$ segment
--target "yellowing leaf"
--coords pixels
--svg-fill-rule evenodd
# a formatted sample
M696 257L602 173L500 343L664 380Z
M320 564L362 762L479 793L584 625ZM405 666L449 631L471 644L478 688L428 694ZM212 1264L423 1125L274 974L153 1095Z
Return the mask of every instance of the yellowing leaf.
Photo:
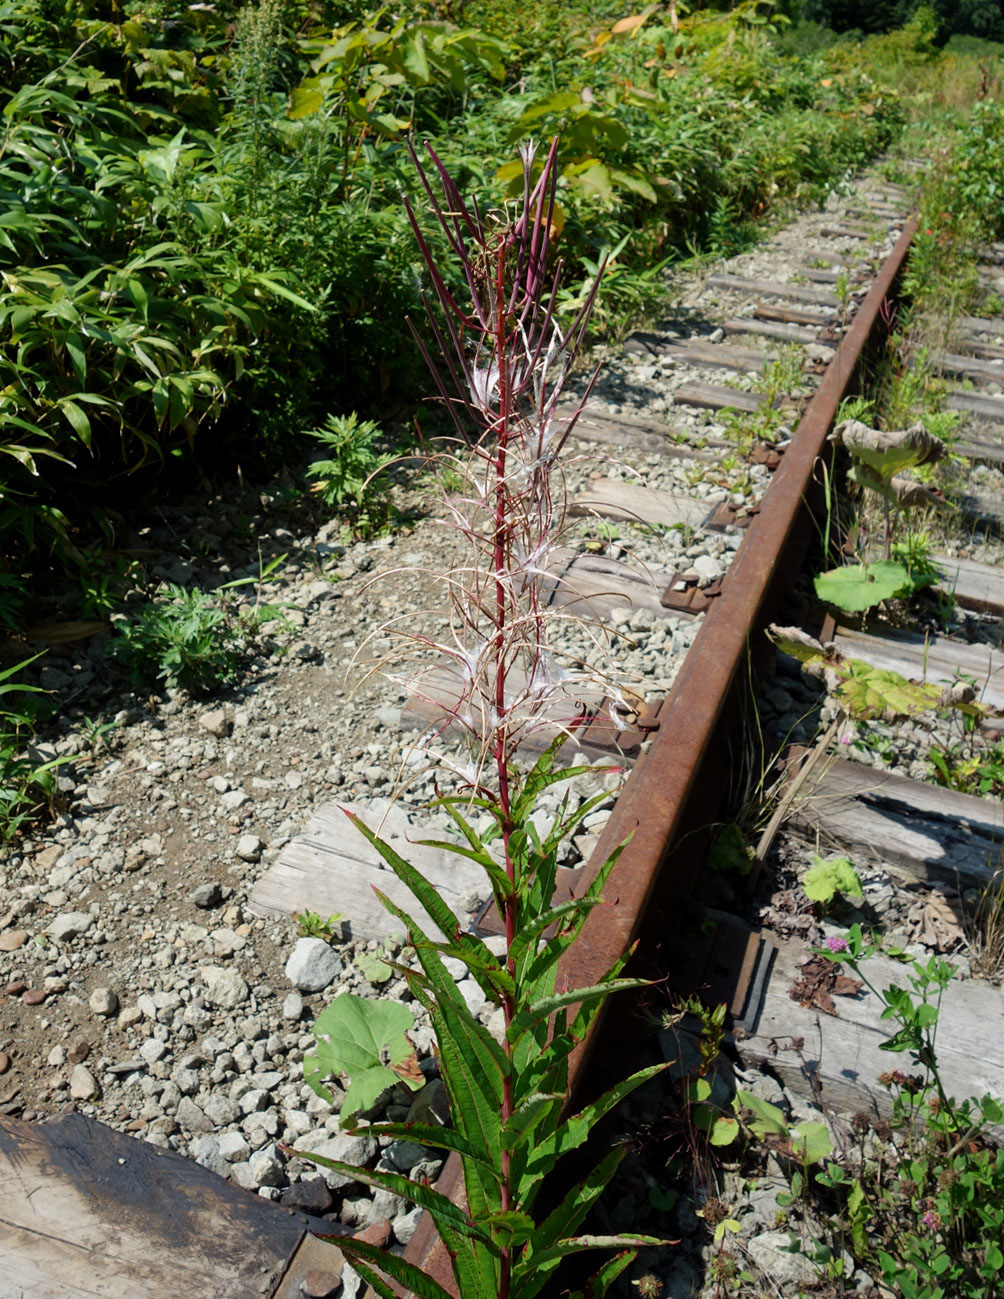
M644 12L626 17L620 20L614 24L611 30L612 34L621 34L634 31L640 28L648 19L651 15L653 9L647 9Z
M290 104L287 115L293 121L316 113L321 107L323 100L323 91L316 85L305 82L300 86L295 88L290 94Z

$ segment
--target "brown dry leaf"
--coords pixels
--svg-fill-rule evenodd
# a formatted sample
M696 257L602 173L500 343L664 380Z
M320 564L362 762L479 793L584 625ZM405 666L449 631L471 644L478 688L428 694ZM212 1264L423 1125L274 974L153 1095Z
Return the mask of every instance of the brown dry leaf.
M412 1082L424 1085L426 1079L420 1068L416 1053L414 1051L403 1060L393 1065L394 1072L406 1082Z
M957 913L944 895L935 891L925 899L914 904L907 917L911 941L919 942L937 952L948 951L964 939L964 932Z
M789 988L789 996L805 1008L816 1008L834 1016L838 1013L832 996L855 996L863 986L862 982L842 973L838 965L824 957L811 957L799 967L801 977Z

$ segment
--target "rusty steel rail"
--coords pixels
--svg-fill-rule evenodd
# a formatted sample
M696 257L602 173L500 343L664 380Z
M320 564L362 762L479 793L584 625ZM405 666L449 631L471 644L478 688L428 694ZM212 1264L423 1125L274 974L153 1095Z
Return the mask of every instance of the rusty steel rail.
M662 960L686 950L687 899L705 858L710 833L727 791L730 754L738 741L752 660L762 657L768 643L762 633L800 567L812 534L812 502L822 493L816 470L841 401L848 394L868 355L888 329L890 305L918 225L915 218L907 223L894 249L881 268L810 401L724 581L721 596L712 602L665 705L650 749L633 767L585 872L590 880L615 847L628 841L604 891L604 905L591 912L579 941L566 953L561 969L570 986L596 984L629 946L637 941L642 955L660 945ZM449 1259L426 1213L405 1253L408 1260L432 1274L450 1293L454 1293ZM602 1013L570 1064L571 1103L581 1102L595 1086L590 1080L606 1025ZM456 1201L464 1194L460 1158L451 1154L436 1187Z

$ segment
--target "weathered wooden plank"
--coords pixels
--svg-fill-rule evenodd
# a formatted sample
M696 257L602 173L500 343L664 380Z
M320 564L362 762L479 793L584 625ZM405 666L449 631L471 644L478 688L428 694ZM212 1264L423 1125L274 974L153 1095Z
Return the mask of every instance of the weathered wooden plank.
M824 237L863 240L870 238L873 232L856 229L849 229L841 225L832 226L828 225L820 228L818 233Z
M957 328L966 333L985 333L997 335L1004 335L1004 318L984 318L966 315L961 315L955 323Z
M697 341L692 341L680 346L670 345L664 349L664 354L694 365L751 373L761 372L773 357L769 354L749 348L731 347L726 345Z
M807 286L768 280L753 279L725 274L717 274L708 277L707 284L716 288L790 299L796 301L810 302L828 306L839 306L839 298L827 290L817 289Z
M892 669L913 680L923 680L940 684L952 684L961 675L976 682L977 699L995 709L1004 708L1004 651L985 644L970 644L940 636L926 637L917 632L892 628L879 637L839 626L834 639L843 655L864 660L878 667Z
M771 354L749 348L731 347L699 338L680 340L663 340L657 335L635 333L625 342L625 351L656 358L665 357L682 360L687 363L714 368L721 368L741 372L758 372L763 370L767 362L774 358Z
M823 329L834 321L836 313L831 310L804 308L797 308L766 303L756 303L753 312L754 318L760 320L814 326L818 329Z
M180 1299L246 1299L271 1294L312 1220L297 1216L231 1184L192 1161L126 1136L81 1115L73 1114L42 1125L0 1119L0 1299ZM343 1256L334 1246L328 1246L334 1269Z
M983 564L969 559L936 555L931 558L941 575L938 588L953 596L962 607L979 611L994 613L1004 612L1004 573L999 566ZM1000 456L1004 460L1004 445Z
M547 606L578 610L586 616L603 621L608 620L615 609L646 609L659 616L690 617L689 613L665 608L660 598L672 579L673 574L658 570L641 569L624 562L601 555L579 553L563 548L555 548L542 591L542 602Z
M559 753L559 760L573 762L583 758L612 757L610 749L589 743L587 735L570 734L573 722L577 725L582 716L595 713L604 700L603 692L598 689L576 689L562 700L556 700L540 714L545 720L541 728L531 733L520 745L521 751L530 754L543 752L561 733L569 738ZM461 695L461 682L454 666L442 660L423 669L421 679L422 697L411 696L402 712L401 724L404 729L433 730L437 732L450 729L449 717L454 714ZM520 689L518 673L509 673L514 689ZM619 766L632 759L621 754L617 759Z
M573 516L598 515L612 519L670 526L682 524L698 527L708 515L708 503L685 495L650 488L620 480L603 479L592 483L570 502L567 512Z
M692 382L687 382L673 392L673 404L683 404L719 410L732 409L753 413L757 411L764 405L766 398L763 393L745 392L726 387Z
M1004 442L991 441L985 438L978 439L969 437L964 437L952 444L952 452L971 460L1000 464L1004 462Z
M818 334L816 330L793 324L772 322L754 318L734 318L724 322L722 328L726 334L753 334L780 339L787 342L814 343L818 341Z
M602 412L588 406L575 425L572 436L579 440L617 448L627 448L658 453L671 458L708 461L717 460L715 452L704 447L694 447L687 440L689 434L657 419ZM718 445L718 441L709 435L705 440L709 448Z
M989 377L999 382L1004 381L1004 361L980 358L944 351L932 351L927 358L933 369L941 373L982 378Z
M945 403L948 409L968 412L978 415L980 418L994 422L1004 422L1004 397L979 394L951 389L947 394Z
M848 254L844 251L839 251L828 248L811 248L806 250L807 262L816 263L823 262L833 266L842 266L847 260Z
M879 1049L892 1033L891 1022L880 1018L884 1003L865 988L856 998L836 997L837 1016L802 1007L787 994L798 978L798 963L810 954L802 944L787 941L778 949L755 1034L735 1043L742 1062L768 1065L787 1087L813 1100L820 1085L828 1110L888 1114L891 1109L890 1093L877 1080L899 1058ZM958 1099L1004 1094L1004 992L984 981L964 980L950 983L944 994L938 1024L937 1047L939 1066L946 1091ZM903 965L877 956L868 961L868 976L881 991L892 985L905 986Z
M380 938L403 933L405 928L383 908L373 891L376 887L426 927L439 933L433 921L345 814L344 808L357 812L373 830L420 871L455 912L464 893L487 898L484 873L477 865L457 855L417 842L431 836L429 827L411 821L405 809L379 798L360 806L332 801L322 805L254 887L248 906L257 915L286 916L309 909L324 915L339 913L351 937ZM450 838L448 834L436 833L436 838Z
M846 271L825 270L812 267L807 267L798 271L799 276L814 282L824 284L836 284L842 274L846 274Z
M986 489L979 486L969 485L966 490L957 497L954 502L964 517L981 529L1004 530L1004 507L999 496L991 489Z
M1004 359L1004 346L993 344L988 344L976 341L965 339L962 344L966 349L966 354L988 360Z
M794 826L852 855L885 864L893 875L908 882L986 885L999 865L1004 831L1004 806L997 800L980 798L878 770L847 760L837 760L806 788L794 811Z

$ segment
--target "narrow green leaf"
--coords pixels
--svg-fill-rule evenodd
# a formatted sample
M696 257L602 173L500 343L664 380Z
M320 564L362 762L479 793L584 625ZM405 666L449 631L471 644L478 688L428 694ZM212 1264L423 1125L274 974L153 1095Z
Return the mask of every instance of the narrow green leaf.
M502 1147L511 1151L529 1138L535 1129L541 1117L549 1108L557 1107L560 1111L563 1101L563 1095L535 1093L526 1097L510 1117L502 1131Z
M507 1033L508 1040L513 1043L526 1031L535 1024L545 1020L552 1014L563 1007L602 1000L618 991L648 986L648 980L627 978L613 980L607 983L569 990L546 997L521 1011L513 1019Z
M615 1255L604 1262L587 1282L585 1291L574 1294L571 1299L604 1299L609 1287L634 1261L638 1253L632 1249Z
M346 1175L354 1181L389 1191L427 1210L437 1222L449 1223L453 1229L492 1248L490 1237L479 1226L471 1221L466 1212L453 1203L448 1197L421 1183L413 1181L402 1175L381 1170L363 1168L308 1151L292 1150L294 1156Z
M519 1202L526 1207L528 1196L532 1199L543 1177L560 1157L583 1144L602 1117L633 1091L665 1070L669 1065L658 1064L639 1071L615 1085L594 1102L586 1106L577 1114L563 1121L548 1139L536 1142L531 1151L520 1184Z
M253 276L254 282L262 285L272 293L313 314L317 311L317 307L279 283L273 278L258 272Z
M665 1239L640 1235L626 1234L624 1235L586 1235L563 1239L547 1249L532 1255L532 1264L536 1270L551 1262L557 1262L575 1253L596 1248L611 1249L653 1247L664 1247L674 1242ZM522 1278L523 1267L528 1269L530 1263L523 1263L519 1269ZM521 1288L520 1293L521 1297L528 1292Z
M451 941L457 940L464 930L457 917L432 884L415 868L374 832L355 813L348 813L349 819L386 862L391 869L411 891L444 936Z
M377 1268L420 1299L454 1299L441 1285L419 1268L401 1257L352 1237L339 1237L337 1243L354 1267L359 1261ZM395 1291L390 1291L390 1297L394 1299ZM389 1292L383 1291L384 1296Z
M78 333L70 333L63 339L63 344L69 356L78 379L81 384L85 384L87 369L87 364L82 335Z
M60 403L60 409L84 445L89 448L91 444L91 426L89 418L77 403L69 398L64 398Z

